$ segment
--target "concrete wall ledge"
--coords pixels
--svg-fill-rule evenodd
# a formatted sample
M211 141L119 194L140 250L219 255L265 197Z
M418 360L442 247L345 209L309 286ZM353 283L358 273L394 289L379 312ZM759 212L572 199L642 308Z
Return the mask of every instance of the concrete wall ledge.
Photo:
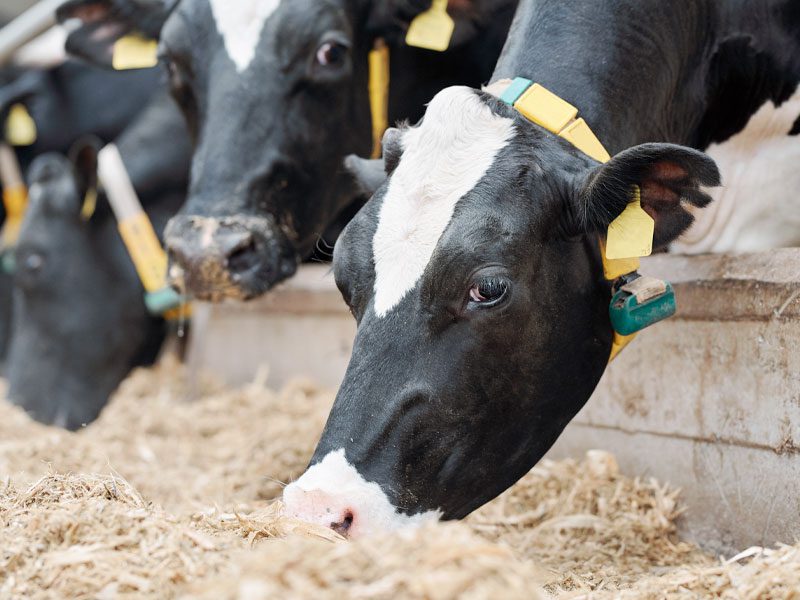
M714 255L684 256L663 254L646 258L642 262L641 272L671 281L675 287L679 303L678 319L719 321L790 319L800 317L800 302L796 301L800 293L800 249L782 249L764 253L741 255Z

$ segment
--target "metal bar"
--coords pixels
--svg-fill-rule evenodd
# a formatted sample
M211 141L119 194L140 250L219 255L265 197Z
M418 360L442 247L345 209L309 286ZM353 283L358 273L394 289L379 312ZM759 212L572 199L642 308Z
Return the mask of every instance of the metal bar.
M15 19L0 31L0 66L7 64L17 50L56 24L55 12L67 0L42 0Z

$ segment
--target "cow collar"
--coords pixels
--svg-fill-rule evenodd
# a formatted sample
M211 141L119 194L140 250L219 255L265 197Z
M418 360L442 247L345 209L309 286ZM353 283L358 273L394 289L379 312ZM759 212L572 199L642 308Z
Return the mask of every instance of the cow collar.
M649 277L642 277L638 274L639 258L650 254L652 249L653 223L641 208L640 188L634 186L628 208L610 225L608 237L599 241L605 279L612 283L612 298L609 309L613 332L612 347L609 362L615 358L633 339L638 331L673 314L676 307L672 288L669 283ZM537 83L521 77L497 81L484 89L515 109L527 119L566 140L586 155L602 163L611 159L610 155L584 120L578 116L578 109ZM632 232L628 239L619 240L620 231ZM612 242L615 247L610 251Z
M184 298L166 284L167 258L150 220L142 206L127 172L117 147L113 144L108 144L98 153L98 175L118 224L118 230L145 290L145 304L151 314L163 316L166 320L184 320L190 313L190 307Z
M376 39L368 57L369 77L368 87L372 128L372 138L373 144L371 157L375 159L381 157L381 144L383 135L388 127L388 112L390 77L390 61L389 48L382 38Z

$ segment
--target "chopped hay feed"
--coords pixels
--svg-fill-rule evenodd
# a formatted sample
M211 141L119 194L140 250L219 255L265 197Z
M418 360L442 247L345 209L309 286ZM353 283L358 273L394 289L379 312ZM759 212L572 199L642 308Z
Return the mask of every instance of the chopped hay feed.
M729 561L716 560L677 538L675 522L681 512L677 492L653 480L621 476L612 455L590 452L584 461L543 461L513 488L462 523L432 525L416 530L349 542L329 530L282 517L277 501L284 483L303 472L334 396L301 382L274 394L258 383L234 391L205 381L198 402L184 402L188 384L172 364L156 370L136 372L124 385L98 422L75 434L34 424L14 406L0 405L0 598L234 598L249 600L279 596L327 598L584 597L652 597L794 598L800 589L800 546L754 549Z

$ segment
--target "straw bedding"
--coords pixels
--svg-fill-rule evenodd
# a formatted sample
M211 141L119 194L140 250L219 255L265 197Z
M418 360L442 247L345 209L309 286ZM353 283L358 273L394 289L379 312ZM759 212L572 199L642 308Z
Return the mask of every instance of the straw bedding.
M0 402L0 598L225 598L247 600L278 597L351 598L530 598L545 597L640 598L800 598L800 546L750 550L727 562L707 556L675 536L675 521L681 511L677 492L655 481L625 478L611 455L594 450L581 461L542 462L508 492L461 523L432 526L348 543L331 531L281 517L278 498L283 483L303 472L334 396L300 381L274 393L264 387L263 378L239 390L225 389L206 379L190 388L174 364L136 373L126 382L98 422L75 434L36 425L17 409ZM193 403L184 399L192 391L200 398Z

